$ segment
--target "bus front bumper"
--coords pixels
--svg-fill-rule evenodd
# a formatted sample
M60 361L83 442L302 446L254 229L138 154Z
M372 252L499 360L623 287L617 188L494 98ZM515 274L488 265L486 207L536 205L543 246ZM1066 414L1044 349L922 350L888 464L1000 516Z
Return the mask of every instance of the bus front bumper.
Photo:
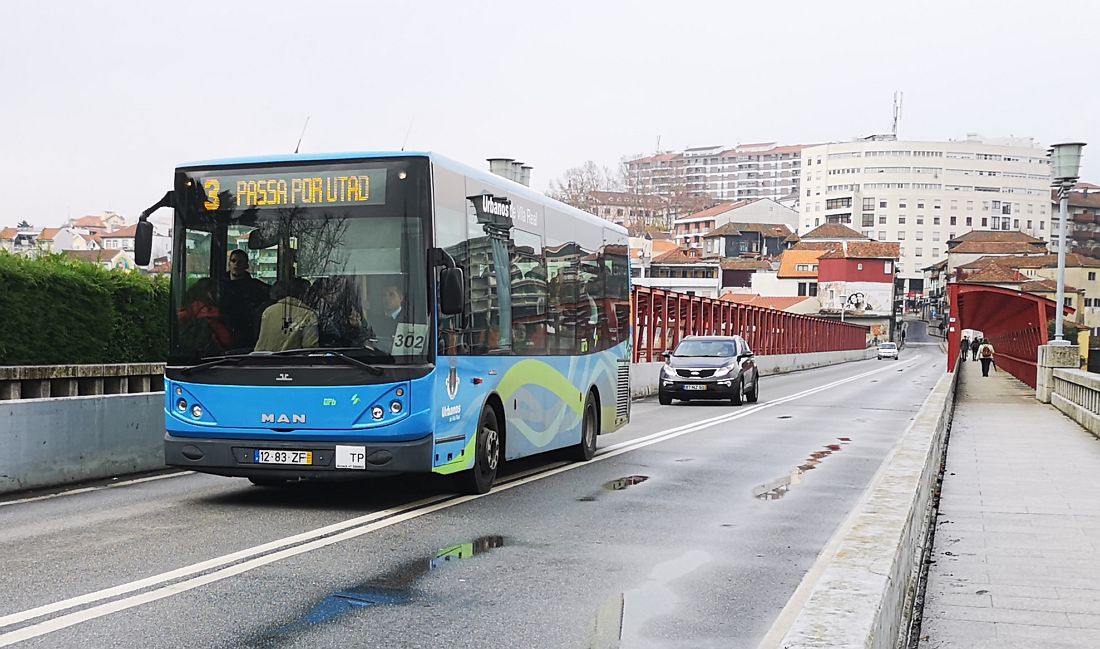
M279 479L322 478L350 478L401 473L431 472L433 464L433 436L429 434L420 439L402 442L388 441L379 443L365 442L329 442L248 440L240 439L176 437L165 434L165 461L167 465L223 476ZM306 451L311 453L309 465L261 463L256 461L258 450L269 451ZM337 468L337 446L344 447L342 460L344 465L349 463L359 465L354 468Z

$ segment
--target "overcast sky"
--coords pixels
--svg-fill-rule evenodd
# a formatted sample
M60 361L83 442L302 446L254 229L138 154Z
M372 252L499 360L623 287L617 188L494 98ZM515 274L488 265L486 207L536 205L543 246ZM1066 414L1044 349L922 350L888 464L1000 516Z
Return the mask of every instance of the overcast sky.
M905 92L899 137L917 139L963 138L968 132L1035 137L1045 144L1069 139L1086 141L1084 179L1100 182L1100 160L1099 5L1093 2L977 1L632 1L371 2L195 1L175 3L121 1L113 2L5 2L0 39L0 226L26 219L38 226L56 225L71 217L113 210L131 219L169 189L175 165L191 160L292 151L308 115L311 119L301 147L306 152L397 149L432 149L479 167L489 155L515 157L534 166L533 187L544 190L551 179L588 158L612 167L622 155L665 149L744 142L808 143L840 140L890 130L892 92Z

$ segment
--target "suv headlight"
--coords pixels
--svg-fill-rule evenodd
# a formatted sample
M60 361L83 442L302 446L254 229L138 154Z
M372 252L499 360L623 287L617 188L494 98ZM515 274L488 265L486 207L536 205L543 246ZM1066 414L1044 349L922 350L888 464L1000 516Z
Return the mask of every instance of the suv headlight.
M662 376L666 378L676 378L677 375L674 369L667 365L662 367Z
M713 376L717 378L718 377L723 377L729 375L732 371L736 369L736 365L729 365L717 369Z

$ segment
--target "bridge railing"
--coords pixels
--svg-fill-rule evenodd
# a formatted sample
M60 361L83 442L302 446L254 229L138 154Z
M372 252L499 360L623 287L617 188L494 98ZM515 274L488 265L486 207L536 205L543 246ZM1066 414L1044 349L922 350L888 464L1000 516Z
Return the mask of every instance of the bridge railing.
M39 398L93 396L154 392L163 391L164 363L132 363L128 364L59 365L0 366L0 401Z
M681 339L689 335L741 335L757 355L771 355L858 350L867 348L867 327L814 316L789 313L767 308L635 285L630 296L634 323L633 363L660 361L663 353L672 350Z
M1084 370L1056 368L1053 372L1053 391L1050 402L1059 410L1076 421L1095 435L1100 436L1100 375Z

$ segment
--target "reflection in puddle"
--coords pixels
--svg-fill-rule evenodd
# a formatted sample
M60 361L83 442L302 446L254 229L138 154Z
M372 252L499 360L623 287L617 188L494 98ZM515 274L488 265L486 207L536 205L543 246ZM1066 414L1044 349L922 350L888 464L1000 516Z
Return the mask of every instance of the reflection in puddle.
M777 500L783 498L789 491L792 486L801 482L805 473L814 469L820 462L833 453L841 451L842 445L851 442L850 438L843 437L838 439L842 444L829 444L822 450L812 452L803 464L799 465L788 474L769 482L753 488L753 496L760 500Z
M648 480L648 476L640 475L633 475L608 482L603 485L604 489L614 491L619 490L623 490L629 487Z
M303 614L299 620L276 628L267 634L267 640L293 635L318 624L329 622L357 609L375 606L408 604L415 595L413 587L416 581L431 571L442 568L448 563L467 559L490 550L503 547L506 540L501 536L484 536L466 543L453 545L439 550L434 555L402 564L390 571L360 584L332 593Z

